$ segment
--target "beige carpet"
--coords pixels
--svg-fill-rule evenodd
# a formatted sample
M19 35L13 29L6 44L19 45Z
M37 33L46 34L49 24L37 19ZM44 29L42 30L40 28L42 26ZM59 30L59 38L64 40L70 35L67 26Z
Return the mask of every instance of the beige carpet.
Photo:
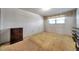
M72 38L72 37L64 35L62 35L54 33L52 34L53 33L42 32L44 33L37 34L27 38L27 37L22 41L11 45L0 47L0 50L3 51L75 51L76 49L75 48L75 44Z

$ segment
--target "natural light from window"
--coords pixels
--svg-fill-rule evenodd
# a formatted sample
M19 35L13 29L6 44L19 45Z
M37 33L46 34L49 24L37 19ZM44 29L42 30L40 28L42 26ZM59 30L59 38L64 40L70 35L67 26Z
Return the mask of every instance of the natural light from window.
M55 19L49 19L49 24L55 24Z
M65 17L57 17L59 18L54 18L48 19L48 23L51 24L64 24L65 22Z
M56 24L64 24L65 22L65 17L59 17L61 18L56 18Z

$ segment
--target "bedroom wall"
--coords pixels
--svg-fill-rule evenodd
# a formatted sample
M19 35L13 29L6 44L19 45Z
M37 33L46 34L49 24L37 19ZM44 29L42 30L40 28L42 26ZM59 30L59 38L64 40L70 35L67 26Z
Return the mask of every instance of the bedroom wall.
M2 26L0 30L1 39L0 37L0 43L2 43L10 41L10 28L15 28L22 27L23 29L23 37L30 36L34 34L39 33L44 31L43 26L43 18L39 15L26 11L20 9L10 8L3 8L5 9L1 9L1 15L2 25L1 23Z
M76 20L75 22L76 18L75 11L71 11L73 12L63 13L65 14L59 14L61 15L65 15L66 19L65 20L65 24L49 24L48 21L47 16L44 21L45 21L44 27L45 25L45 31L48 32L52 32L62 34L68 35L72 35L72 27L75 27L76 25ZM56 14L56 16L57 16L57 15Z
M0 29L1 27L1 7L0 9Z
M0 9L0 29L1 27L1 7Z
M76 23L77 27L78 29L79 27L79 8L78 8L76 13L77 17L77 22L76 20L77 24Z

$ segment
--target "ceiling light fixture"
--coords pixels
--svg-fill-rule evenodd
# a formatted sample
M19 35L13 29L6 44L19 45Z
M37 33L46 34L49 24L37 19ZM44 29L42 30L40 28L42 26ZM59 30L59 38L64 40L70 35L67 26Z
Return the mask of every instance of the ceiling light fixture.
M42 8L42 10L46 11L50 9L51 8Z

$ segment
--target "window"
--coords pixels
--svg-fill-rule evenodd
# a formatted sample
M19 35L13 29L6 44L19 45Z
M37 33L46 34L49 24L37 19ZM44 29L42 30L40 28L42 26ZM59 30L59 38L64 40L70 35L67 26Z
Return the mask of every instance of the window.
M49 24L55 24L55 19L49 19Z
M61 17L57 18L54 18L48 19L48 23L51 24L64 24L65 22L65 17Z
M64 24L65 22L65 17L59 17L61 18L56 18L56 23L59 24Z

